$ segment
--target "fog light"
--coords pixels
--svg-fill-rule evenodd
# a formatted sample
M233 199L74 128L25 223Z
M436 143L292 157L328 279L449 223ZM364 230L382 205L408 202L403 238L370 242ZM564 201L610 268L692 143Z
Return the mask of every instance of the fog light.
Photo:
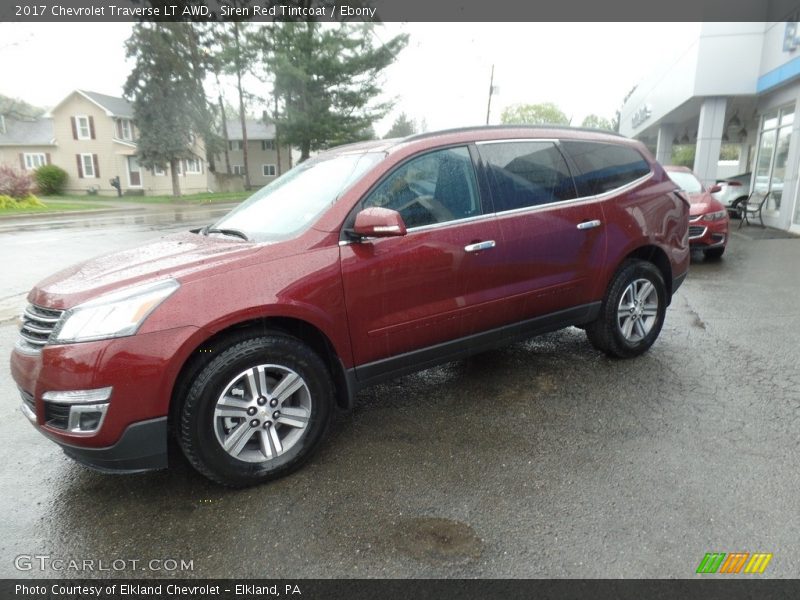
M93 433L99 430L108 407L108 403L101 404L79 405L71 405L70 408L67 430L71 433Z
M74 434L92 434L98 431L102 425L109 403L112 387L90 390L75 390L51 392L47 392L42 395L45 405L46 416L52 412L55 418L46 419L47 424L58 429L64 429Z

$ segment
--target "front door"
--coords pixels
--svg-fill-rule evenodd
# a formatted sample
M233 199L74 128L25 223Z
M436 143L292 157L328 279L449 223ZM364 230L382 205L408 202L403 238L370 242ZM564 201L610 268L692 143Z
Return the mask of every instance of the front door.
M483 211L472 161L466 146L429 152L405 162L388 175L360 204L359 209L376 206L398 210L405 222L409 232L403 237L375 239L343 245L341 249L342 272L355 364L363 365L460 338L480 328L481 304L491 300L496 288L497 256L495 245L498 234L495 218Z
M128 179L130 187L141 187L142 183L141 178L141 169L138 162L137 158L134 156L128 156L127 160L128 166Z

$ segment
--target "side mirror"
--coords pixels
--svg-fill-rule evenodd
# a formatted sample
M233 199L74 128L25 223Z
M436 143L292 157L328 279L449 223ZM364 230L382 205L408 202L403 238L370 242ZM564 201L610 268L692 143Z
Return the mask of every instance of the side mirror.
M720 185L716 184L709 189L709 193L713 194L718 192L722 189Z
M396 211L390 209L379 207L373 207L362 210L357 214L352 232L356 237L391 237L404 236L407 232L405 224L400 214Z

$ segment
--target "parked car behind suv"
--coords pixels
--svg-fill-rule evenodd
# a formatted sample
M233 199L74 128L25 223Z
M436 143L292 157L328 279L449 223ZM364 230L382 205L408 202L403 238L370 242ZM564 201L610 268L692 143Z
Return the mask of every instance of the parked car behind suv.
M634 357L646 351L658 337L672 296L685 277L689 265L688 203L641 143L611 134L572 129L511 127L463 129L338 147L302 163L209 227L160 239L142 247L99 257L51 276L33 288L10 364L29 420L75 460L105 471L136 471L167 467L168 430L173 432L191 465L212 480L231 486L249 485L283 475L301 466L321 443L336 408L351 408L355 393L370 384L568 325L583 327L592 345L614 357Z
M753 173L747 172L724 179L719 180L715 183L720 189L711 195L723 204L728 211L730 216L738 216L741 204L748 198L750 191L750 184Z
M665 166L668 175L688 198L691 205L690 212L689 240L691 248L701 250L707 258L718 259L724 254L729 236L729 220L728 212L724 205L712 195L720 189L718 185L712 186L709 191L705 188L694 173L689 168L681 166Z

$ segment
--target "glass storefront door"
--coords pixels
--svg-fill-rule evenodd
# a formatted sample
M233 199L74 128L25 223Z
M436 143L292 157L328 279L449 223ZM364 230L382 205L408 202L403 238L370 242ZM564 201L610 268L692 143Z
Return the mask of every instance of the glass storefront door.
M790 106L765 114L762 118L762 123L753 189L757 192L771 191L770 199L765 207L765 213L777 216L781 206L789 147L794 117L794 106Z

